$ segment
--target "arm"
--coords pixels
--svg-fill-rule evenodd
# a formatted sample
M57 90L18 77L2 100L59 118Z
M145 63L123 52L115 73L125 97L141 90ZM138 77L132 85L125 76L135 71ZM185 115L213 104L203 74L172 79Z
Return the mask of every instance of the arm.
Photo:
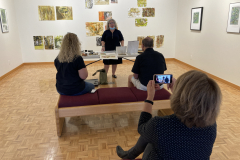
M102 45L102 47L101 51L105 51L105 42L103 41L101 41Z
M88 73L87 68L83 68L79 70L78 69L79 77L84 80L88 77Z
M124 46L124 40L121 41L121 46Z
M133 77L136 79L138 79L138 74L135 74L134 72Z
M173 89L175 88L173 88L176 81L176 80L173 76L172 79L172 83L171 84L167 84L168 91L170 89L173 94Z

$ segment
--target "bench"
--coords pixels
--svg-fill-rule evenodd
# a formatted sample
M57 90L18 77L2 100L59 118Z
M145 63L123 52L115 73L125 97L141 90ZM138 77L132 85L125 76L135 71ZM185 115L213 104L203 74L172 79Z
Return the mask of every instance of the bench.
M65 117L83 116L101 114L107 114L123 112L138 111L142 111L144 105L143 101L147 98L147 92L139 90L134 87L118 87L116 88L99 88L96 92L92 94L90 93L78 96L70 96L60 95L55 110L57 134L60 138L62 131L63 125L65 121ZM170 101L169 99L171 94L165 89L157 90L155 94L154 101L153 110L170 109Z

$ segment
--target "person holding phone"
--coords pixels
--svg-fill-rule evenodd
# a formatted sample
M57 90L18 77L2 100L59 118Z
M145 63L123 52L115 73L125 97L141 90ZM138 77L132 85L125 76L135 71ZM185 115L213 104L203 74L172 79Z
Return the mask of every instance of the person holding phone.
M165 83L169 83L169 80L167 76L166 75L165 82Z
M214 141L215 143L217 130L216 120L220 110L221 99L222 99L221 91L218 85L214 80L210 78L204 73L195 70L184 73L177 80L172 77L172 83L167 86L172 91L172 95L170 99L171 107L174 113L173 115L162 117L156 117L152 118L152 109L155 92L155 82L151 79L147 86L147 98L144 103L144 107L139 120L138 126L138 130L140 137L134 147L127 151L125 151L119 146L116 147L117 155L123 159L134 159L144 152L142 160L173 159L186 160L186 159L193 160L191 159L209 160L212 152Z
M115 20L113 19L109 19L107 23L107 30L103 33L101 41L102 45L102 51L111 51L116 50L116 46L124 46L124 39L122 34L120 30L119 31ZM109 65L112 65L112 76L113 78L117 78L116 74L117 64L122 64L122 58L118 58L118 60L111 59L109 60L103 60L104 66L104 68L106 72L107 73L109 69Z

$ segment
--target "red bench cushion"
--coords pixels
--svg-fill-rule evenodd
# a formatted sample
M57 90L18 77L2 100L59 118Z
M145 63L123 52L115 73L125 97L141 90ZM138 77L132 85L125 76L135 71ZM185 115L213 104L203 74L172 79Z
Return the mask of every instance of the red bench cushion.
M154 100L164 100L169 99L171 95L167 90L163 88L163 89L156 91L155 95ZM142 101L146 100L147 96L147 91L143 91L138 89L134 87L132 87L130 88L134 95L136 96L137 100L138 101Z
M61 95L59 101L59 108L65 107L80 106L91 105L95 105L99 104L98 94L97 92L93 93L95 94L89 93L83 95L77 96L71 96Z
M137 100L137 99L133 93L130 88L126 87L118 87L116 88L101 88L96 91L98 91L98 95L100 104L119 103L130 102L136 102Z

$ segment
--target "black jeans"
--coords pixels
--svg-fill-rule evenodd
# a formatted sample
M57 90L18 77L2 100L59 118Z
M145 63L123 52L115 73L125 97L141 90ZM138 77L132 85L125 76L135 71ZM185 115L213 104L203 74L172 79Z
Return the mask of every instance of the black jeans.
M147 158L151 152L153 148L152 144L147 142L141 135L137 142L135 146L128 151L130 151L132 152L128 154L135 155L136 157L138 156L142 153L144 152L143 157L142 159L145 160L143 159L147 159Z

